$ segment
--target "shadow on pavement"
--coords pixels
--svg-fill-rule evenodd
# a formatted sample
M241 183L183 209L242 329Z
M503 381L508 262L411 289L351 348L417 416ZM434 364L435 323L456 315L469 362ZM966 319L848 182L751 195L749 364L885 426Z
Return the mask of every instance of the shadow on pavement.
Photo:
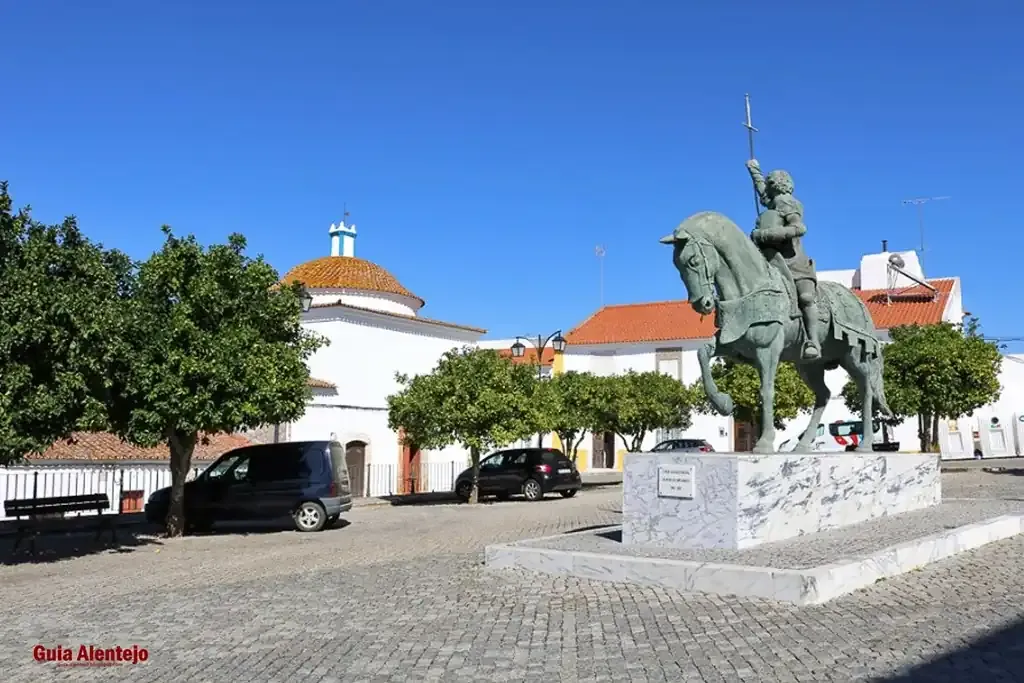
M155 529L139 525L117 528L116 538L112 538L110 532L105 530L98 540L94 528L74 525L64 530L41 534L35 540L35 553L32 552L32 538L26 535L15 550L16 537L12 534L0 537L0 565L7 566L26 564L42 564L102 553L131 553L138 547L161 544Z
M959 683L963 682L986 683L995 683L1024 681L1024 619L1019 619L997 631L981 637L955 650L891 676L873 678L871 683Z
M604 524L600 524L587 526L573 529L563 532L563 535L593 531L600 529L605 529L611 526L618 526L616 525L611 525L606 523ZM607 534L598 534L605 537Z
M198 531L186 534L191 537L201 537L238 535L259 535L291 532L298 533L294 523L289 517L279 519L269 520L222 521L216 522L209 531ZM321 532L308 532L304 534L312 537L335 530L343 529L352 523L343 518L333 524L325 527Z
M436 492L434 493L412 494L405 494L389 496L383 496L371 499L363 499L355 503L355 507L398 506L464 505L468 504L451 492ZM528 501L521 495L504 498L489 496L482 497L477 504L484 505L499 503L539 503L564 499L556 493L549 493L539 501Z

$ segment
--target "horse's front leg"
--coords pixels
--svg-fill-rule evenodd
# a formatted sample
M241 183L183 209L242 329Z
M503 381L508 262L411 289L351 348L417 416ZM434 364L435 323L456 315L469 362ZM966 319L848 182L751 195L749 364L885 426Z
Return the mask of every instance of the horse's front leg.
M731 396L719 390L712 375L711 368L711 360L718 352L717 341L701 346L698 350L698 358L700 365L704 390L711 405L719 414L727 416L732 414L734 406Z
M761 418L761 429L759 438L753 449L753 453L775 453L774 402L775 380L784 344L783 326L779 325L779 330L767 346L757 348L755 352L755 363L760 378Z

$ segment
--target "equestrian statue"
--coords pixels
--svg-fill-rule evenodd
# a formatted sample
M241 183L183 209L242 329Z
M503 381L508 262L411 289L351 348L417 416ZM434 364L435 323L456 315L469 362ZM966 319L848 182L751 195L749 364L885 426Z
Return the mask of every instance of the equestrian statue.
M761 386L760 432L754 453L775 453L774 402L775 378L780 361L791 361L802 379L814 393L815 403L808 428L803 432L794 452L809 453L819 422L831 395L824 378L826 370L841 367L856 381L862 400L863 438L856 450L873 451L873 415L876 410L885 418L893 415L886 402L882 378L882 354L873 321L864 303L851 290L835 282L818 282L813 260L803 251L802 239L807 230L803 220L803 206L795 197L791 174L777 169L764 177L755 158L746 163L759 201L764 206L749 237L728 217L716 212L700 212L683 221L672 234L660 240L673 246L673 262L686 287L690 304L700 315L715 314L715 340L698 351L704 389L713 408L723 416L733 413L733 399L718 389L710 372L713 357L726 357L753 365L759 373Z

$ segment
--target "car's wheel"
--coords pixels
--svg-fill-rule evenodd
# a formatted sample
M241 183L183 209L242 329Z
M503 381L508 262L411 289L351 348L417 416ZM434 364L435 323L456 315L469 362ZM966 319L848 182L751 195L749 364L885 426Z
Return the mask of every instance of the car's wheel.
M469 500L472 490L472 482L465 480L458 482L455 489L455 493L457 497L463 500Z
M327 516L324 508L321 504L312 501L308 501L301 504L295 511L293 517L297 530L301 532L314 532L322 530L327 522Z
M571 498L575 496L578 490L576 489L572 489L570 490L564 490L560 492L561 496L564 498Z
M537 501L542 499L544 494L540 483L536 479L530 478L523 485L523 494L528 501Z

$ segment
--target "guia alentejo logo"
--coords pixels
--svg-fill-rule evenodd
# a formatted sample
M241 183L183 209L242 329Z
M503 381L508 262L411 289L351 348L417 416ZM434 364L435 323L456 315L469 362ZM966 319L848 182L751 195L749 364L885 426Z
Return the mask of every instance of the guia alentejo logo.
M49 647L39 644L34 646L32 651L33 657L37 662L50 662L65 666L118 666L146 662L150 656L146 648L135 645L127 646L102 647L94 645L81 645L76 648L59 645L53 647Z

